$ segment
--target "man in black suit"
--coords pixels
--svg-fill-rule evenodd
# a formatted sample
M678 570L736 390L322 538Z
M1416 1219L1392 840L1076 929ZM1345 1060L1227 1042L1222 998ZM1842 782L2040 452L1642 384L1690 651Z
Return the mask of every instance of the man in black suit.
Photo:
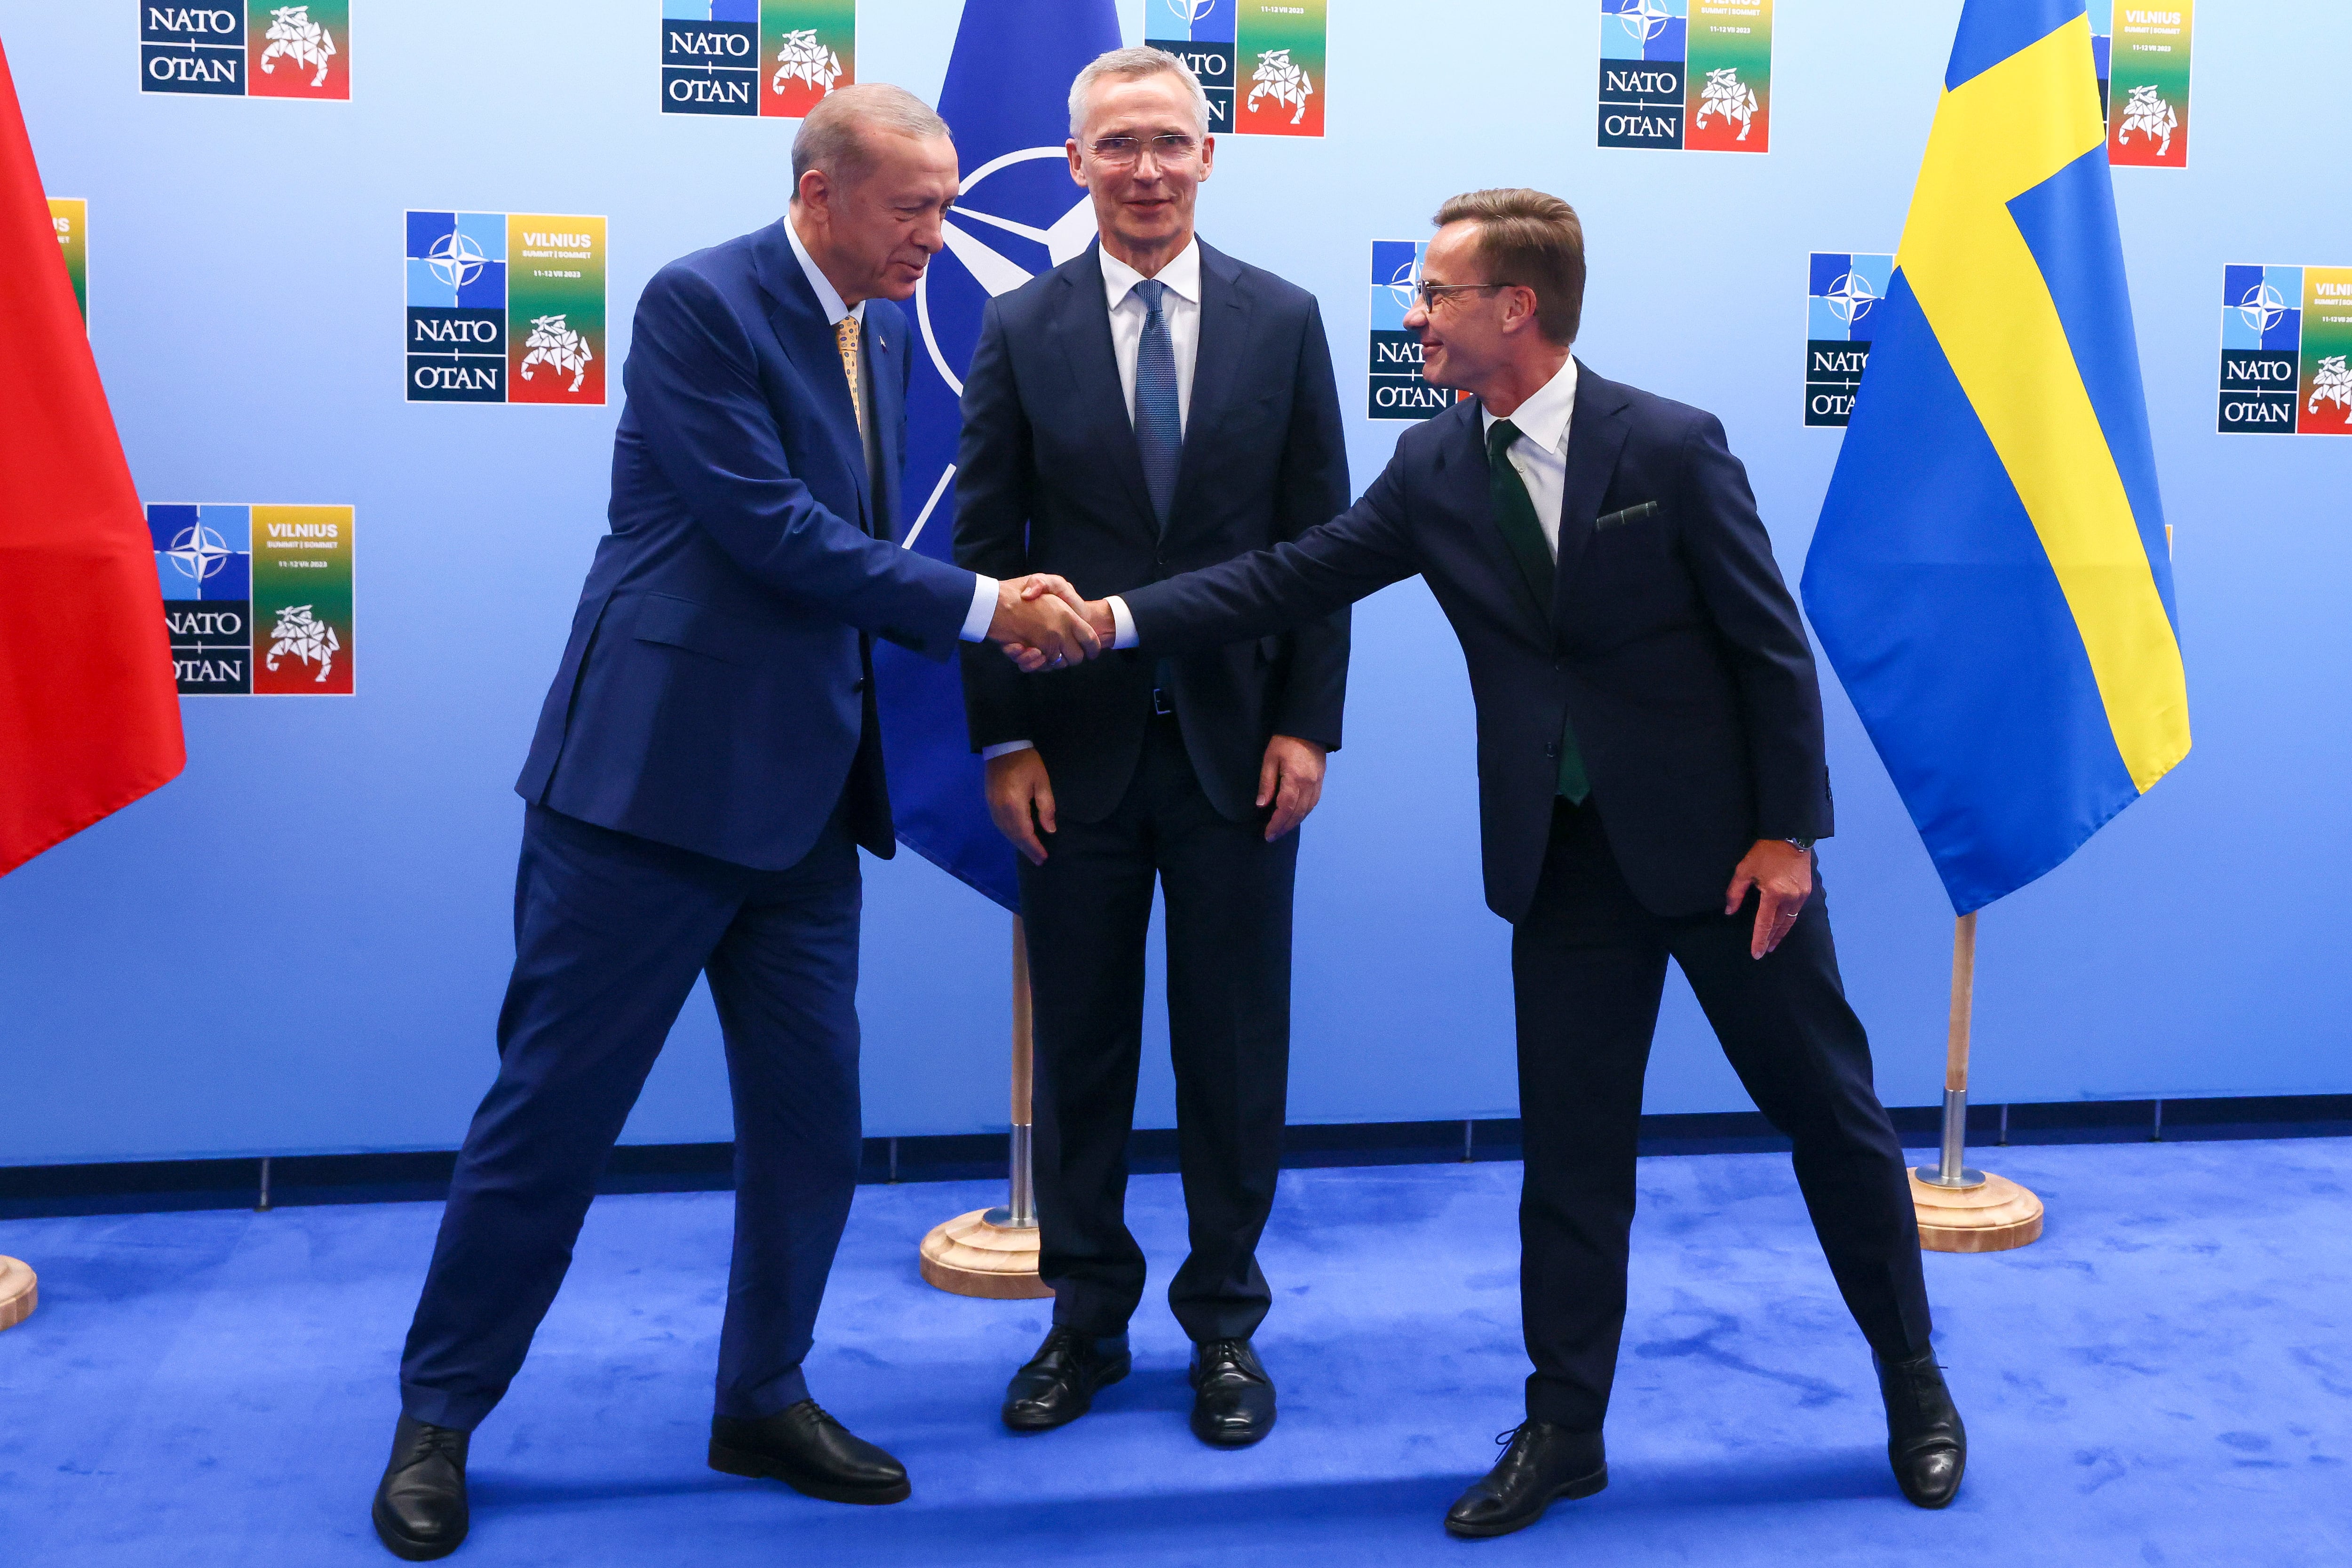
M967 708L995 821L1019 850L1037 1044L1035 1168L1043 1278L1056 1292L1052 1331L1009 1386L1002 1418L1020 1431L1057 1427L1087 1411L1095 1390L1128 1373L1127 1325L1145 1286L1145 1257L1122 1220L1155 879L1165 892L1171 1039L1192 1253L1169 1287L1171 1308L1193 1342L1194 1432L1222 1447L1257 1442L1275 1421L1275 1390L1250 1342L1272 1299L1255 1254L1275 1194L1286 1109L1293 883L1300 823L1318 800L1327 752L1339 745L1349 612L1336 605L1288 631L1150 661L1130 655L1031 680L992 649L964 662ZM988 574L1053 572L1098 596L1292 538L1344 508L1349 495L1336 385L1314 297L1194 239L1193 201L1213 162L1205 95L1183 62L1158 49L1108 53L1080 74L1071 91L1070 172L1092 195L1100 244L991 304L965 385L958 473L957 563Z
M1915 1219L1899 1144L1874 1092L1866 1037L1843 993L1811 847L1832 828L1819 693L1809 645L1744 477L1715 416L1593 375L1571 357L1585 277L1581 227L1565 202L1513 189L1457 196L1441 208L1409 324L1421 334L1428 380L1476 395L1404 433L1387 468L1354 509L1291 542L1087 606L1104 647L1161 652L1225 643L1333 610L1417 572L1429 584L1464 647L1476 707L1485 878L1489 907L1511 922L1524 1151L1522 1306L1528 1354L1528 1415L1493 1470L1455 1502L1446 1526L1459 1536L1498 1535L1533 1523L1553 1500L1590 1495L1607 1483L1601 1430L1622 1330L1642 1080L1668 958L1681 965L1749 1094L1794 1146L1794 1169L1836 1281L1876 1357L1898 1482L1924 1508L1949 1502L1965 1464L1965 1434L1934 1360Z

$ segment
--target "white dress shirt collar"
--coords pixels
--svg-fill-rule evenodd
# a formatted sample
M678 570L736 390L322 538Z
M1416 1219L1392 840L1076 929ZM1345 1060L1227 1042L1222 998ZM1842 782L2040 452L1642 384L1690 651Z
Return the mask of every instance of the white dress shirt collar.
M1557 374L1508 416L1523 438L1548 451L1559 452L1572 415L1578 377L1577 362L1571 353ZM1501 417L1482 404L1482 435Z
M801 264L828 324L836 326L844 318L856 318L862 324L865 300L854 307L846 305L839 292L812 257L797 230L796 225L788 213L783 221L794 253Z
M1201 300L1201 257L1196 237L1156 274L1156 279L1181 298L1197 305ZM1107 247L1097 247L1108 307L1116 310L1137 284L1144 280L1143 275L1111 253Z

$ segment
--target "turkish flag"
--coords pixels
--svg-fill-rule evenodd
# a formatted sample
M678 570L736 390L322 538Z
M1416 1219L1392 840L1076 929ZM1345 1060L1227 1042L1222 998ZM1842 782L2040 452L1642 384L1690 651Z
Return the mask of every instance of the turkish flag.
M63 262L4 51L0 51L0 875L178 775L185 760L175 680L151 539L95 365L68 274Z

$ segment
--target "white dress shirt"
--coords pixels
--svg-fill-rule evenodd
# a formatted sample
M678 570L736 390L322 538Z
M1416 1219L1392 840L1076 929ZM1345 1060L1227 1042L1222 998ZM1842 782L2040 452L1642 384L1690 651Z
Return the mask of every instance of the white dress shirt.
M860 369L865 371L866 347L864 331L865 300L850 307L809 253L794 224L788 216L785 225L792 247L802 267L829 325L835 327L845 319L856 319L860 324ZM961 640L971 642L984 640L994 616L999 590L999 580L976 574L972 602L960 633ZM861 410L861 424L868 423Z
M1578 376L1577 363L1571 354L1559 372L1507 417L1482 408L1482 436L1489 433L1499 418L1508 417L1521 435L1506 454L1525 485L1555 563L1558 556L1569 434Z
M1201 313L1200 250L1195 237L1155 275L1168 289L1161 300L1176 371L1181 433L1188 425L1190 400L1197 362ZM1133 291L1144 276L1103 247L1098 250L1116 359L1130 424L1134 421L1136 373L1141 336L1149 313L1142 299ZM1123 600L1114 595L1109 602L1123 638L1115 647L1133 647L1135 639ZM1033 742L1024 739L982 747L983 760L1031 747Z
M1197 360L1201 310L1201 262L1197 239L1192 239L1154 278L1168 287L1161 304L1175 364L1181 431L1188 426L1190 399ZM1142 299L1133 291L1144 276L1103 247L1099 252L1115 353L1131 424L1134 418L1136 372L1141 336L1149 312Z
M1555 375L1507 416L1521 434L1507 455L1528 489L1545 538L1557 561L1569 435L1577 383L1577 364L1571 354ZM1114 595L1108 601L1117 628L1112 647L1123 649L1136 646L1138 639L1131 616L1122 597ZM1502 416L1482 407L1482 437Z

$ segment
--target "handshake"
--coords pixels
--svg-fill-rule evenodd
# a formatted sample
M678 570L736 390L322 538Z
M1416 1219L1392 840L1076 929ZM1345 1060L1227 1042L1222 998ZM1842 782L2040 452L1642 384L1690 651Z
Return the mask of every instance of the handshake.
M1032 673L1079 664L1110 648L1116 636L1116 622L1107 600L1086 601L1066 579L1052 574L1034 574L1024 578L1001 581L997 606L986 636L1025 673Z

